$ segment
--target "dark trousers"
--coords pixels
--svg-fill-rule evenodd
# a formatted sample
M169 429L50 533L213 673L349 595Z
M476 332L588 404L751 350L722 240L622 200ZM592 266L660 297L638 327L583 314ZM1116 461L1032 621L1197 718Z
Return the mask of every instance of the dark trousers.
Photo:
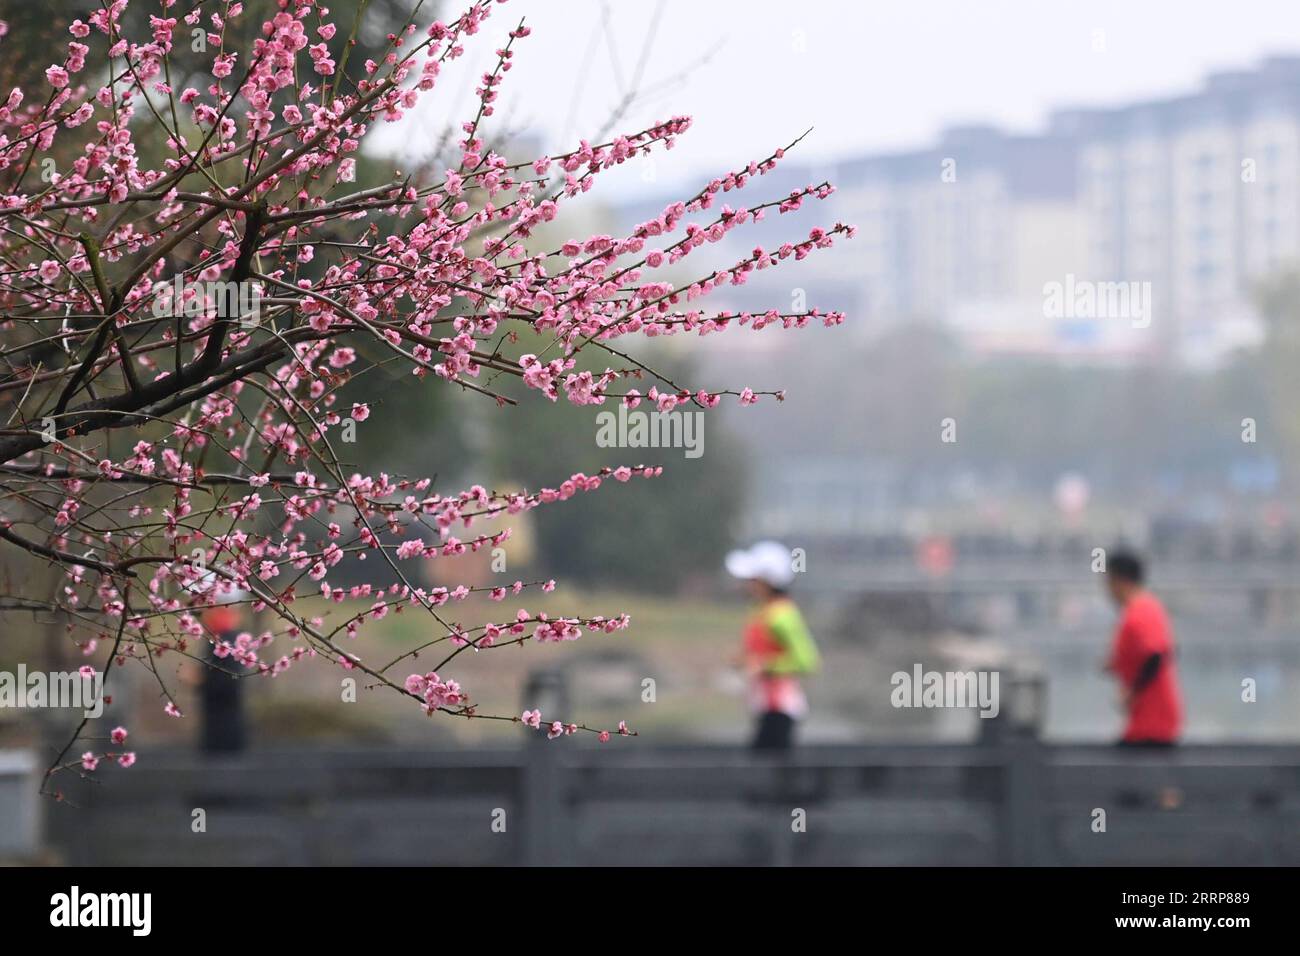
M243 701L243 681L247 670L232 657L219 658L209 649L199 694L201 702L200 725L201 750L210 753L243 751L247 744L247 731ZM220 636L231 644L235 640L236 632L231 631Z
M790 715L776 711L768 711L761 714L758 720L756 731L752 746L754 750L769 751L786 751L792 747L795 721Z
M1117 746L1125 748L1152 748L1156 749L1165 748L1171 748L1176 746L1176 742L1167 740L1140 739L1138 740L1121 740L1117 742Z

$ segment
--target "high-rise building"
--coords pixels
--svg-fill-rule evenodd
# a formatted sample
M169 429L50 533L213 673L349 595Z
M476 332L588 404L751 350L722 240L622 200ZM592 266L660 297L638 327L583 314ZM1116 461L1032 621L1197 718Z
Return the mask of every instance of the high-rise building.
M1202 90L1185 96L1109 110L1077 111L1056 116L1056 124L1072 126L1079 143L1079 200L1088 232L1088 272L1097 278L1150 282L1154 297L1154 326L1166 351L1191 364L1214 362L1232 348L1257 341L1260 329L1251 305L1254 283L1300 256L1300 56L1267 59L1257 70L1211 74Z
M1300 258L1300 57L1274 57L1252 70L1211 75L1202 89L1189 95L1114 108L1059 110L1041 135L1011 135L987 126L950 129L933 149L866 158L837 165L833 215L858 227L857 238L801 265L801 284L852 285L855 323L869 334L899 322L928 318L944 322L976 353L1044 354L1095 361L1166 361L1195 365L1214 364L1237 347L1258 342L1262 327L1251 305L1256 281Z

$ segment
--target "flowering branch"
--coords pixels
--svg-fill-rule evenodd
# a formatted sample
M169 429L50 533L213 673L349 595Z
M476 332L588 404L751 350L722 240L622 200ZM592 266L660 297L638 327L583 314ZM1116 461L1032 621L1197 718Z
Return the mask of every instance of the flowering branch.
M727 395L749 405L766 391L689 387L661 376L619 341L682 333L842 322L839 312L707 313L687 304L854 234L840 222L675 285L661 273L748 224L827 198L834 187L821 183L688 222L771 171L799 141L716 179L620 238L598 234L537 251L534 234L559 228L564 208L609 169L672 145L691 125L684 115L524 163L508 163L483 137L527 26L516 24L482 81L451 165L358 188L357 151L376 122L397 122L429 92L498 5L478 0L454 20L417 28L415 10L383 51L342 82L366 4L343 35L317 0L281 0L249 49L232 48L228 26L247 16L236 0L196 3L184 12L161 0L144 36L127 36L125 0L108 0L69 27L73 38L46 71L43 91L12 90L0 106L0 402L8 413L0 434L0 538L13 553L58 567L62 579L51 598L0 597L0 610L57 611L86 655L110 644L106 668L142 662L160 680L156 662L167 655L232 657L248 676L277 676L305 657L320 657L419 702L426 712L544 726L536 710L518 716L482 714L456 681L438 677L464 651L622 631L627 615L550 618L519 609L502 621L463 627L443 619L445 606L482 590L495 600L553 581L492 588L423 588L410 581L410 562L442 561L504 543L510 529L466 532L487 518L507 517L661 470L648 465L601 468L537 490L433 492L431 479L357 473L342 462L335 444L343 430L369 418L369 402L342 402L340 390L369 368L391 363L507 405L520 400L487 387L502 374L551 401L715 406ZM428 614L440 635L376 666L360 642L366 625L405 608ZM231 641L204 631L199 613L230 600L281 622ZM378 559L393 583L332 586L330 573ZM301 587L347 609L333 626L294 608ZM50 768L90 772L107 756L127 766L135 754L108 750L65 762L75 736ZM451 645L435 668L396 681L386 672L437 645ZM621 367L578 372L576 359L589 348L617 358ZM547 733L610 732L548 717ZM164 146L155 169L142 158L151 137ZM207 83L176 90L173 77L205 75ZM358 348L385 355L367 366ZM131 430L129 455L114 437ZM645 396L630 383L655 380Z

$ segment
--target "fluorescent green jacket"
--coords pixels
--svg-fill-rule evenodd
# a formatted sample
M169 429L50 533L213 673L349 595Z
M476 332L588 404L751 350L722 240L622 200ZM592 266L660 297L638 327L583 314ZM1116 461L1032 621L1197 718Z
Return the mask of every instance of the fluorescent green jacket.
M769 633L780 648L780 652L764 666L764 671L773 675L787 675L810 674L818 670L820 663L820 655L797 606L787 598L772 602L764 608L761 615Z

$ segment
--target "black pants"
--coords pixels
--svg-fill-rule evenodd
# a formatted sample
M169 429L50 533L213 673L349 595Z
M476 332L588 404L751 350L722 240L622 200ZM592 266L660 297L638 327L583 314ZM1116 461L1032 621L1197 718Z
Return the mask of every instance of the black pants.
M245 718L242 680L246 679L247 669L232 656L220 658L209 648L200 688L200 730L201 750L210 753L222 752L226 753L243 751L247 745L247 727ZM233 645L238 632L228 631L219 636Z
M788 751L792 745L795 720L787 714L776 711L768 711L761 714L758 720L756 732L752 746L754 750L771 751Z
M1121 740L1117 742L1117 746L1124 748L1146 748L1150 749L1171 748L1175 746L1177 742L1173 741L1146 739L1141 739L1137 740Z

